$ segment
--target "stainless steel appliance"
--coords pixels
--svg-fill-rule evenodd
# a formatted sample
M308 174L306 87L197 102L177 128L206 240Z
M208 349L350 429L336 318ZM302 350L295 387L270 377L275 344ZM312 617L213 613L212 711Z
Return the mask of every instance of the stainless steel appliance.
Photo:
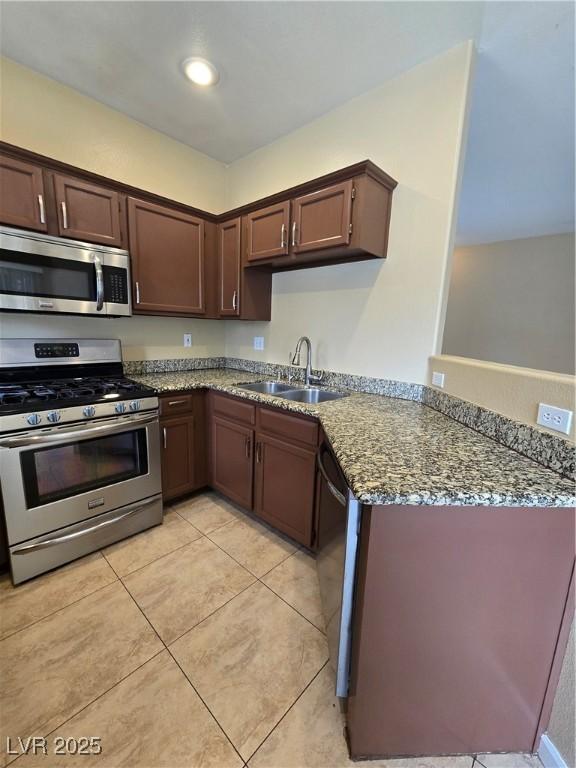
M317 563L323 611L325 619L331 664L336 675L336 695L345 699L348 695L353 613L358 539L361 517L361 504L353 495L327 443L323 442L318 450L317 461L320 477L318 489L318 552Z
M114 340L55 340L13 339L0 341L0 479L12 578L17 583L144 529L162 522L162 510L158 400L154 391L123 377L120 343Z
M130 265L129 254L125 250L54 237L6 227L0 227L0 309L41 312L79 313L101 316L131 316L130 281Z

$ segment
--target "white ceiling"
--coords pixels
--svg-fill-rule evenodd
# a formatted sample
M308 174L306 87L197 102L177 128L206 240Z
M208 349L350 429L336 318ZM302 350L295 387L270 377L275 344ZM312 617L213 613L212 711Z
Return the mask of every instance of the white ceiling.
M526 230L567 231L573 211L573 114L569 116L573 70L573 4L558 2L314 2L2 2L1 53L78 90L227 164L415 65L469 38L476 39L480 49L474 93L471 129L460 211L459 241L470 242L528 236ZM221 81L213 90L196 90L179 72L180 61L194 54L210 59L220 70Z

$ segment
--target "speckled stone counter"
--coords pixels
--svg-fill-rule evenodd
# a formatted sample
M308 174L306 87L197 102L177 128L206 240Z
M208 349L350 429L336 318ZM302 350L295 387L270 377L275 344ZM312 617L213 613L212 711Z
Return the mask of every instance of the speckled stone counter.
M421 403L371 394L351 393L348 397L316 405L308 405L240 389L239 384L262 380L263 376L232 369L204 369L131 376L136 380L154 388L160 393L209 388L265 404L318 417L337 457L353 493L365 504L544 506L571 506L576 504L574 483Z

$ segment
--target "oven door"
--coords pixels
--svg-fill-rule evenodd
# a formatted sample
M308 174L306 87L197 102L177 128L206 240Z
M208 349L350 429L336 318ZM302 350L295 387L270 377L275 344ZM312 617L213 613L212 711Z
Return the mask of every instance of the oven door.
M93 248L89 244L56 242L52 239L0 232L0 309L42 312L57 312L102 315L131 315L128 285L128 256Z
M8 539L8 543L12 545L161 493L159 426L157 414L142 414L116 418L95 423L28 432L0 439L0 475Z

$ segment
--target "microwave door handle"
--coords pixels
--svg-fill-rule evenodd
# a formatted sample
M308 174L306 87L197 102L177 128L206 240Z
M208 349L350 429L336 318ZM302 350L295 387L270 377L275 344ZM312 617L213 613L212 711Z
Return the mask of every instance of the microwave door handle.
M67 429L57 429L54 433L44 434L36 434L12 437L0 440L0 448L17 448L56 443L76 439L84 439L90 437L124 432L137 427L158 422L157 414L150 415L132 416L116 423L88 427L83 425Z
M94 265L96 273L96 302L97 300L96 309L98 311L102 311L104 303L104 281L103 276L102 261L99 255L95 253L94 258Z

